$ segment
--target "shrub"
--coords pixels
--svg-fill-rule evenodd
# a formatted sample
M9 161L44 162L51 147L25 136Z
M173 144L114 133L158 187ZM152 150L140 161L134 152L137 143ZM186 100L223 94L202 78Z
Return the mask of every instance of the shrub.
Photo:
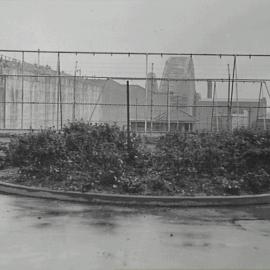
M249 193L253 193L256 194L265 192L270 190L270 176L264 169L260 169L255 172L248 172L242 176L241 183L243 191L244 190Z
M127 134L117 126L112 126L105 124L95 125L78 121L67 125L61 132L52 129L44 130L38 133L33 132L18 136L11 141L6 155L11 164L20 168L21 178L28 179L38 182L42 181L56 185L62 182L71 189L84 191L106 189L113 189L122 192L141 194L139 193L171 194L178 192L186 194L202 193L212 195L224 194L237 195L241 193L260 193L270 190L270 132L261 132L241 129L231 132L176 134L168 134L159 138L156 147L155 151L147 152L141 143L140 137L132 133L130 149L127 149Z
M224 179L222 183L222 186L225 194L234 195L240 195L241 191L241 186L239 182L239 181L236 180Z
M257 147L253 147L255 148L252 148L243 153L242 158L244 160L246 168L250 170L256 170L259 166L259 168L263 168L268 171L270 170L269 166L270 164L270 148L264 148L262 149Z
M6 157L8 153L8 148L6 144L1 142L0 143L0 169L3 169L8 163L7 157Z
M21 168L21 172L26 175L36 174L45 175L55 175L60 174L63 169L64 165L67 161L67 158L65 146L65 142L62 137L60 133L52 129L48 129L37 133L32 132L28 134L20 135L12 139L9 145L8 158L9 162L13 165Z
M52 129L44 130L38 133L31 132L31 133L19 136L10 142L8 157L12 165L20 167L21 175L27 177L48 177L52 180L62 180L66 181L69 177L80 174L80 172L84 172L84 182L91 182L96 179L104 186L112 186L116 181L124 172L126 167L136 162L138 151L139 138L134 135L131 136L131 143L130 152L127 151L126 134L116 126L110 126L106 124L96 125L80 122L74 122L64 127L62 132L56 131Z
M118 184L121 191L125 193L137 194L141 194L145 192L146 190L146 186L144 182L143 183L142 178L134 177L130 176L126 176L119 180L118 183Z

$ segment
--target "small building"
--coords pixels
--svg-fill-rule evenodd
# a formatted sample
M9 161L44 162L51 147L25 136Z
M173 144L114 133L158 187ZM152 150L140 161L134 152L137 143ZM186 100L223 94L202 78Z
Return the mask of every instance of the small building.
M246 128L253 127L258 119L265 117L267 104L266 99L262 98L259 103L257 99L240 99L237 101L233 101L232 104L231 111L228 107L228 103L227 99L223 99L219 98L214 100L208 98L198 100L196 106L196 121L195 129L200 131L205 130L220 130L233 129L242 127Z

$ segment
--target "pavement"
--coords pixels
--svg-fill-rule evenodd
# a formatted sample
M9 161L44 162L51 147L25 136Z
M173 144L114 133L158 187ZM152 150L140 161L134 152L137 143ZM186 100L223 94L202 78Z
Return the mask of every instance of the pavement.
M0 194L0 269L11 270L28 270L105 269L270 269L270 205L229 208L136 208L88 205Z

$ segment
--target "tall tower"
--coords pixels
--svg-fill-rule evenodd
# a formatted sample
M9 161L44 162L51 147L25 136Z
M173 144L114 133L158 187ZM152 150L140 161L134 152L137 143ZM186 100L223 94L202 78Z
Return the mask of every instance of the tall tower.
M177 79L195 79L193 61L191 57L171 57L166 61L163 73L162 78ZM179 106L194 106L195 88L195 81L170 81L168 85L168 81L161 81L159 91L164 93L168 91L168 86L169 86L169 91L173 93L173 97L176 97L179 102ZM182 109L191 115L193 115L193 111L192 107L186 107Z

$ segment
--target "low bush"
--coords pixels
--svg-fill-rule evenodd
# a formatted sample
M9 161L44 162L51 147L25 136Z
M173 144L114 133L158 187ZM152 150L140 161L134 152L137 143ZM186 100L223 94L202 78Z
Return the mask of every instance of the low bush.
M168 180L174 179L178 185L183 186L191 185L190 178L198 179L197 187L202 186L197 191L205 193L209 193L209 189L213 193L217 192L233 195L237 195L243 192L254 193L258 193L270 190L268 185L270 169L270 131L259 131L240 129L233 132L201 133L181 134L171 134L161 137L157 145L157 150L154 154L152 162L155 170L159 171L163 179ZM252 175L253 181L245 180L244 186L239 179L249 179ZM210 179L210 183L205 183L202 185L202 179ZM215 181L218 179L224 179L218 183Z
M0 143L0 169L6 168L4 167L8 165L7 156L8 152L8 148L6 144L1 142Z
M99 181L101 185L112 185L124 172L127 166L134 162L138 149L138 139L135 135L131 137L131 141L130 152L127 151L126 134L116 126L102 125L96 125L80 122L76 122L70 124L63 129L63 133L52 129L44 130L38 133L33 132L14 138L9 145L8 159L12 165L20 167L21 175L27 177L49 177L53 182L58 180L65 181L70 177L72 178L80 172L85 172L84 178L86 178L84 182Z
M65 172L64 166L68 159L64 141L60 133L51 129L47 129L49 130L44 130L39 133L35 133L33 132L18 136L12 139L9 145L9 149L7 157L11 165L19 167L23 175L28 177L37 175L42 176L51 176L57 179L59 175Z
M242 177L240 180L242 190L244 190L248 193L252 193L256 194L265 192L270 190L270 175L264 169L260 169L255 172L248 172L242 176Z
M221 132L205 134L196 133L184 134L168 134L159 138L157 142L155 151L147 152L140 138L132 133L131 138L131 144L128 150L126 132L115 126L110 126L106 124L94 125L78 121L65 126L61 132L51 129L44 130L38 133L33 132L18 136L11 141L7 154L7 159L10 164L20 168L20 180L40 185L50 185L56 188L63 187L70 190L87 191L92 190L96 191L105 190L125 193L142 194L171 194L180 193L186 195L200 194L213 195L225 194L236 195L247 193L262 193L270 190L270 133L242 129L231 132Z

